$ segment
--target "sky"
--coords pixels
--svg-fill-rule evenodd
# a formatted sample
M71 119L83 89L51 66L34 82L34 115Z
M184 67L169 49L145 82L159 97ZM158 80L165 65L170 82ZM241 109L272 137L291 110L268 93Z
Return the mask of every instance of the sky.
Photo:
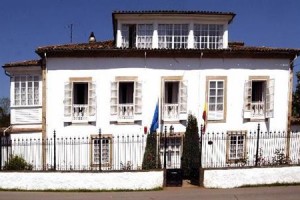
M72 39L72 43L82 43L88 41L89 34L93 31L98 41L113 39L112 26L112 17L111 13L116 10L179 10L232 12L237 14L229 27L229 41L243 41L246 45L253 46L281 47L286 48L300 48L300 0L50 0L1 0L0 9L0 67L7 63L35 59L39 59L35 51L38 47L50 45L66 44L71 42L70 25L73 24ZM0 69L0 98L5 97L9 97L9 78L5 74L2 66ZM294 62L296 71L300 71L300 57Z

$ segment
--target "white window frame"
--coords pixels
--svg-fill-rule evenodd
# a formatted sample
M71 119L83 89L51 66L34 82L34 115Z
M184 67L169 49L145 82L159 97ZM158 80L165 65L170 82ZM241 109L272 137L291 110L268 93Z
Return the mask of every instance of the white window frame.
M101 139L102 144L101 145L101 167L110 167L112 163L112 140L111 136L106 136L104 135ZM99 137L93 136L91 139L91 163L93 167L99 167Z
M243 111L244 115L243 115L245 119L262 120L269 118L273 118L274 116L274 92L275 80L271 79L267 76L251 76L248 78L250 79L245 81L244 88L244 107ZM253 113L253 109L257 108L256 107L252 102L252 85L253 81L260 81L265 82L264 95L263 93L264 98L261 107L263 107L263 113L258 115L254 114Z
M40 75L15 75L13 78L13 97L12 106L40 106L41 104L41 92Z
M227 77L219 76L221 77L207 77L207 113L208 111L207 116L208 121L213 122L225 122L226 120L226 106L227 94L226 90L227 86ZM215 81L215 87L211 89L211 83ZM219 83L223 83L223 87L221 88L219 87ZM220 106L222 106L222 109L220 109ZM212 94L213 92L214 90L214 94Z
M181 164L181 160L183 144L183 139L182 135L173 135L175 136L170 136L166 137L166 160L166 167L169 168L180 168ZM159 147L161 163L162 167L164 166L164 140L165 138L163 137L160 138L160 143Z
M246 135L247 135L247 131L228 131L227 134L228 134L227 139L227 151L226 158L227 162L232 163L236 163L245 161L246 157L246 144L247 140Z
M188 93L187 89L188 85L188 81L183 79L181 76L175 77L162 77L162 95L161 93L162 98L163 118L164 121L175 121L182 120L186 119L187 115L187 103ZM179 83L178 88L178 108L177 112L178 112L176 116L172 118L166 117L169 115L164 112L168 112L165 109L166 100L165 99L165 86L166 82L177 82Z
M142 83L140 80L139 82L137 77L116 77L115 81L111 81L111 98L110 105L111 121L126 122L133 122L137 120L141 120L142 110L142 97L143 99L142 92ZM125 118L120 114L121 110L120 111L119 88L119 84L123 82L133 82L134 86L133 97L133 105L132 116Z
M121 27L121 35L122 41L121 46L124 48L128 48L130 47L129 40L130 35L129 28L131 26L135 26L136 28L134 37L131 39L135 40L134 43L136 48L152 48L153 38L153 24L122 24Z
M92 81L92 78L87 77L85 78L70 78L68 82L65 82L64 87L64 122L83 123L87 122L88 121L96 121L96 107L97 103L96 94L96 83ZM80 120L76 120L73 115L74 115L73 102L74 102L73 98L73 91L74 83L87 83L88 85L88 95L87 93L88 102L86 107L87 111L87 119Z
M163 48L172 49L187 49L188 47L189 28L189 24L158 24L158 48L163 49Z
M153 38L153 24L137 24L136 39L136 47L139 48L152 48Z
M222 24L194 24L194 48L197 49L220 49L224 47L224 25Z

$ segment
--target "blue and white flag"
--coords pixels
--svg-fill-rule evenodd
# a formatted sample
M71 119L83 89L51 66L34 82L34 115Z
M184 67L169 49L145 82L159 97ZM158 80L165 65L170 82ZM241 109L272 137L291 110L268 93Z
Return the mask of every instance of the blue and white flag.
M158 100L155 108L155 110L152 121L150 128L150 133L156 132L156 130L159 126L159 105Z

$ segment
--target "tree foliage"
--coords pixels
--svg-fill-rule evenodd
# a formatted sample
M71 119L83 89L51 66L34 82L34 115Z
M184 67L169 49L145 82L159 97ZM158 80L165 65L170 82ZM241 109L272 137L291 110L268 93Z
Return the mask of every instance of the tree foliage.
M188 117L187 127L186 130L183 145L182 163L183 177L187 179L191 179L194 175L192 173L196 170L194 169L198 170L200 166L200 156L199 141L199 137L198 130L199 132L197 120L194 116L190 114Z
M161 164L160 159L157 154L157 135L156 133L152 133L147 136L146 146L144 155L143 159L142 168L144 170L156 169L161 168Z
M0 98L0 127L8 127L10 124L10 102L9 98Z
M296 73L297 81L296 88L294 92L293 93L292 109L292 113L294 117L299 118L300 116L300 72L298 72Z

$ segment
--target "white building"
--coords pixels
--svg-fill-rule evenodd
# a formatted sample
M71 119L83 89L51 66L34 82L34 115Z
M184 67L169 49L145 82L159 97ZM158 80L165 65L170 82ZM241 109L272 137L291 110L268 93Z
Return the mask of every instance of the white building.
M206 103L207 106L207 131L233 131L256 130L259 122L262 130L288 130L290 125L293 75L293 60L299 55L300 50L294 49L245 46L243 42L228 42L229 26L236 14L227 12L180 11L118 11L113 13L114 40L97 42L92 37L88 43L57 45L36 48L36 52L41 58L36 61L28 61L5 64L4 69L11 78L11 135L26 136L38 135L43 138L51 137L55 129L58 136L83 137L97 136L100 128L103 136L108 138L119 135L143 135L145 129L149 130L157 102L159 106L159 127L156 132L164 132L164 128L172 126L179 139L173 154L180 154L181 144L180 136L185 132L187 116L190 112L198 118L199 126L203 124L202 115ZM115 159L110 151L111 160Z

